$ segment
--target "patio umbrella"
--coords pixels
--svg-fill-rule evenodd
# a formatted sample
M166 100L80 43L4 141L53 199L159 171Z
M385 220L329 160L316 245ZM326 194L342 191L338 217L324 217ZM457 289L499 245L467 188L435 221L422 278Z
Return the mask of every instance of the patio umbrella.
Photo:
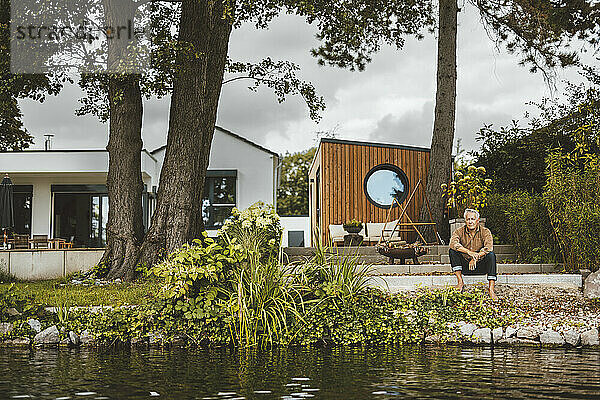
M4 243L4 248L6 248L6 230L14 228L14 216L13 193L13 185L11 180L7 174L6 174L0 185L0 227L3 231Z

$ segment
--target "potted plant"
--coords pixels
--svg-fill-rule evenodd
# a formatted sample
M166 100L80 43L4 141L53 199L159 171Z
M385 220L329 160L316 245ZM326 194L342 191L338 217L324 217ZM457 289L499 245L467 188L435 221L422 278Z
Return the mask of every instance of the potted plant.
M355 219L351 219L353 220L346 221L343 225L344 230L349 233L353 234L357 234L358 233L362 230L363 226L362 222Z
M447 207L451 234L465 223L463 216L465 209L470 208L480 211L487 205L487 197L491 190L492 179L485 178L486 171L484 167L468 166L464 172L458 171L454 174L454 180L448 185L443 183L442 188L447 199L446 206ZM485 218L480 218L480 225L485 226Z

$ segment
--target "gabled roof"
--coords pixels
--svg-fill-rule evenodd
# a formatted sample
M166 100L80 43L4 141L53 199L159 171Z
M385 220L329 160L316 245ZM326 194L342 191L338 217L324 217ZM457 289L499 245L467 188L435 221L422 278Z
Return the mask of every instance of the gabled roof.
M218 126L215 126L215 129L221 132L229 135L254 147L278 158L280 157L280 155L260 145L253 142L248 139L230 131ZM166 145L164 145L150 152L151 154L155 154L157 152L166 148Z

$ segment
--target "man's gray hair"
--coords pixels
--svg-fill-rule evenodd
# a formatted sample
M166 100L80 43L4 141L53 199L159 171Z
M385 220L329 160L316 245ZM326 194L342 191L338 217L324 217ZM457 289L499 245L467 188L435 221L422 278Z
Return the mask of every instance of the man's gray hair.
M476 214L475 215L476 219L479 219L480 217L480 215L478 211L474 209L466 208L468 209L465 209L463 217L465 219L467 218L467 214L470 213Z

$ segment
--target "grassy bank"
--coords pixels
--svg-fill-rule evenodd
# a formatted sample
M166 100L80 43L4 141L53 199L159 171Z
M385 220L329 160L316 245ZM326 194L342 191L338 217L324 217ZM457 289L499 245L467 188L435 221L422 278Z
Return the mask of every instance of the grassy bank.
M83 307L90 306L103 306L140 305L156 297L161 286L154 281L146 281L138 283L113 283L100 286L96 285L76 285L67 283L65 279L30 282L0 283L0 293L7 291L12 284L15 291L24 295L31 297L32 302L45 307L57 307L67 305L72 307L79 306Z

